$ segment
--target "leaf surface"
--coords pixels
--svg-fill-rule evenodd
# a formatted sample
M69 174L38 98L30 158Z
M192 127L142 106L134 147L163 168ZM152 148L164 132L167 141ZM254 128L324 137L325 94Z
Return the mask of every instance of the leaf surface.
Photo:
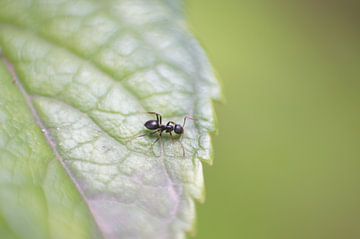
M27 109L27 117L19 118L20 123L30 125L35 134L18 146L28 148L27 142L34 141L40 145L39 154L49 151L49 157L37 158L40 164L46 164L47 160L57 158L56 165L57 173L62 174L64 187L78 197L73 202L83 199L81 216L90 215L78 229L96 236L101 234L106 238L181 238L191 229L195 214L194 199L202 200L203 196L203 180L201 160L211 162L210 132L214 130L214 118L211 100L220 98L220 90L204 53L187 29L182 13L182 5L174 1L137 0L121 1L2 1L0 7L0 41L3 62L6 66L2 74L11 74L18 91L15 97L23 96L15 104ZM144 132L144 122L155 117L147 115L146 110L162 113L165 123L170 120L181 123L185 115L194 115L199 120L188 122L182 139L163 136L158 144L151 145L157 137L136 137ZM17 159L32 162L29 154ZM0 219L9 220L2 209ZM6 108L9 104L4 97L1 105ZM8 77L3 79L11 88L10 81ZM40 191L31 193L36 196L44 192ZM38 221L50 219L46 215ZM89 227L94 221L98 227ZM4 134L0 138L7 144ZM45 225L44 230L51 230Z

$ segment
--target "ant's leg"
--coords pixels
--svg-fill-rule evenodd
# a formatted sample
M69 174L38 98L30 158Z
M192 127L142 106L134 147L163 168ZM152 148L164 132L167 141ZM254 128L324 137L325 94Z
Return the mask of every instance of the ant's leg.
M161 136L159 136L152 144L152 146L157 142L160 140Z
M180 144L182 148L183 153L183 157L185 157L185 149L182 142L182 136L181 134L179 141Z
M159 113L155 112L148 112L146 113L150 114L161 115Z
M171 121L169 121L166 126L169 126L171 124L175 125L175 122Z
M162 123L162 118L161 114L160 114L156 112L146 112L149 114L155 114L158 122L159 122L161 126Z
M185 157L185 150L181 140L182 140L182 134L179 139L179 142L181 146L183 153L183 157ZM174 140L173 135L170 131L169 134L170 134L173 144L174 142Z
M186 119L190 119L195 121L196 119L193 118L189 116L185 116L184 118L183 125L184 128L186 121Z
M148 134L148 133L143 134L139 136L136 137L143 137L149 135L154 135L154 134L159 132L161 129L159 129L155 130L155 131Z
M172 141L173 143L174 141L173 134L170 132L169 133L171 137Z
M150 133L149 135L154 135L154 134L159 132L160 131L162 130L160 129L159 129L155 131Z
M158 137L151 145L151 150L154 155L157 156L154 151L154 149L153 149L155 144L159 141L160 137ZM161 156L161 155L160 154L160 156Z
M161 137L160 140L160 157L163 155L165 155L165 152L163 142Z
M153 148L156 143L160 140L161 140L162 134L161 136L162 132L160 130L160 133L158 137L151 145L151 151L153 151ZM160 157L161 155L161 149L160 151ZM161 147L161 143L160 141L160 145Z

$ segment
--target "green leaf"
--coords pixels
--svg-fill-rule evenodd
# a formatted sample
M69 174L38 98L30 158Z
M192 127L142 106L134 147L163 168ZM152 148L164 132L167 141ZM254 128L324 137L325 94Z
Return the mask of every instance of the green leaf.
M144 0L96 1L4 1L0 2L0 43L2 54L0 101L1 110L0 119L1 184L0 233L18 238L66 238L62 235L66 232L74 238L104 237L109 238L183 238L186 232L191 230L195 214L194 199L203 200L203 180L201 160L211 163L211 146L209 133L215 130L213 110L211 100L220 98L220 89L204 53L186 27L181 4L175 1ZM164 121L170 120L181 123L185 115L193 115L198 119L194 122L188 121L182 139L174 139L164 136L159 144L151 144L157 137L136 137L144 132L143 122L154 117L145 114L146 110L160 112Z
M0 185L0 238L66 238L68 234L76 238L95 238L98 234L93 230L94 224L86 206L76 189L51 150L42 134L41 130L37 126L28 105L17 87L3 61L0 61L0 68Z

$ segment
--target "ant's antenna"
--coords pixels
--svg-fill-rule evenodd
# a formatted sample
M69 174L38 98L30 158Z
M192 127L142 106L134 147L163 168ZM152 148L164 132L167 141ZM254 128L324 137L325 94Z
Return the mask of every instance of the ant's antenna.
M186 119L190 119L194 121L198 120L194 118L193 118L190 116L185 116L184 118L183 125L184 128L186 121Z

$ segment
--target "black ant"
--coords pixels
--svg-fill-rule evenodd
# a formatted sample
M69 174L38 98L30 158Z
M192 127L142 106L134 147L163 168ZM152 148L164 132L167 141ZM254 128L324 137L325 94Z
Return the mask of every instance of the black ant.
M149 120L145 122L144 126L148 129L153 131L153 132L149 134L152 135L156 133L160 133L157 139L155 140L153 144L155 144L161 137L163 132L168 133L169 133L173 140L173 136L172 131L176 134L181 136L184 132L184 129L187 118L188 119L196 120L191 117L187 116L185 116L183 121L183 125L178 124L172 121L168 121L167 125L162 124L162 118L161 114L154 112L147 112L147 113L156 115L156 120ZM183 152L183 156L185 156L185 151L183 146L181 142L180 141L182 148ZM138 137L145 136L146 135L142 135Z

